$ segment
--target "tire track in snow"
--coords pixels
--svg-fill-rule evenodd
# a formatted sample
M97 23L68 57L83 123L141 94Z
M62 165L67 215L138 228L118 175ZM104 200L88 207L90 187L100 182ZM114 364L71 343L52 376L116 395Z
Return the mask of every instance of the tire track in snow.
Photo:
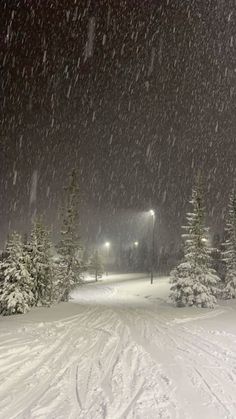
M212 393L208 391L211 386L217 387L222 394L225 395L224 388L228 389L227 401L215 392L215 401L218 401L218 407L221 407L223 410L222 414L225 414L227 418L234 418L236 415L236 407L233 396L236 390L235 384L229 383L228 376L228 365L226 364L223 369L219 361L225 361L224 357L222 357L222 348L218 347L220 359L214 353L215 348L214 343L209 342L210 349L206 351L204 348L205 339L201 336L197 336L197 340L192 337L194 336L188 337L187 329L182 326L168 329L167 331L166 322L163 329L161 331L163 319L158 317L158 319L152 315L149 317L148 312L145 313L141 312L140 319L145 318L150 326L150 318L159 324L157 326L153 323L153 327L158 333L155 344L157 344L157 348L156 353L160 354L160 346L164 346L167 347L171 354L173 351L173 360L177 349L177 351L180 350L186 355L183 357L178 357L178 364L181 364L181 368L190 384L192 384L197 380L194 380L190 373L192 364L194 366L200 357L201 362L198 368L198 372L208 385L205 387L211 399ZM202 359L206 358L207 355L207 367L202 366ZM148 352L154 354L153 348L151 349L145 345ZM218 374L214 374L214 379L212 371L208 368L212 368L214 371L218 371ZM162 344L160 345L160 332L161 336ZM195 391L200 392L194 385ZM135 310L137 315L139 311ZM172 344L175 343L175 348ZM196 353L196 347L198 351ZM229 404L230 408L227 407Z
M138 348L139 352L146 356L145 358L149 359L149 364L151 364L155 374L158 377L156 381L159 386L159 393L160 393L158 402L155 408L155 415L157 415L152 418L158 417L158 412L160 413L160 417L168 417L173 418L178 417L180 409L176 402L175 397L175 388L172 384L171 381L162 370L160 361L157 357L157 350L150 344L148 344L148 340L145 341L146 336L148 335L146 325L143 329L142 319L138 316L136 318L137 310L129 309L123 310L125 309L121 308L115 311L119 315L120 319L128 330L131 342ZM161 404L160 401L162 399L167 401L165 408L160 407ZM135 324L139 331L136 333L134 329ZM140 335L140 330L143 330L144 332L143 336ZM148 378L145 382L148 388ZM168 415L168 408L171 413L171 416ZM184 418L185 417L182 413L180 417ZM149 341L150 339L150 329L149 331ZM169 398L172 397L172 400ZM145 373L146 375L146 368Z
M230 364L234 363L233 342L232 350L225 354L223 346L200 332L195 334L182 324L170 324L170 319L162 313L155 312L155 307L149 304L142 308L131 308L127 305L117 304L113 307L104 305L94 306L83 302L80 313L51 322L47 322L40 326L31 322L29 327L31 335L20 340L35 356L40 347L41 353L38 357L39 365L32 363L26 372L25 381L26 385L32 385L25 397L21 398L21 391L14 393L11 401L6 395L5 402L12 404L8 411L13 413L17 419L56 419L60 418L77 419L135 419L147 417L151 419L163 418L167 419L192 419L197 417L193 412L194 406L186 405L187 401L199 401L204 403L200 417L204 417L209 406L210 418L215 417L214 412L220 411L222 416L228 419L233 417L234 401L229 399L233 395L235 370L230 371ZM60 339L60 346L50 351L54 339ZM30 338L39 339L37 344L27 345ZM226 394L222 393L224 385L227 389ZM34 383L30 374L37 379ZM227 402L229 411L224 408ZM11 362L13 358L8 358L7 362ZM177 404L176 395L180 396ZM48 342L50 347L44 349ZM57 358L53 357L58 350ZM24 362L23 357L19 366ZM86 370L89 365L90 373ZM210 393L208 386L214 393ZM53 334L50 339L50 330Z
M227 412L230 416L227 417L232 417L232 419L233 419L233 416L229 409L227 407L221 400L217 395L212 389L208 382L207 381L204 377L202 373L196 368L195 369L195 370L198 375L204 384L207 388L210 394L212 394L213 398L221 405L223 409L227 411Z
M88 341L84 341L82 346L77 349L81 350L83 347L83 352L82 354L80 350L78 355L82 358L82 362L78 361L73 361L75 366L71 369L76 368L78 372L76 379L74 377L73 380L71 394L76 393L76 396L72 402L72 407L71 405L72 413L72 417L84 417L83 412L85 408L84 404L85 405L89 404L86 397L83 401L83 395L84 391L89 394L92 393L93 395L94 377L94 373L96 369L97 361L93 359L95 354L99 354L103 348L104 344L104 335L108 337L113 335L109 331L97 328L102 324L96 321L95 327L85 329L90 335ZM86 368L89 363L85 360L89 357L94 360L91 363L91 369L92 383L90 383L90 376L87 380L86 375ZM77 335L77 322L73 323L73 327L71 327L71 333ZM83 386L79 387L78 384L80 373L82 371L82 376ZM69 357L76 359L76 353L73 352ZM106 322L109 323L110 316L106 313ZM37 418L37 412L40 412L40 406L34 412ZM87 391L84 390L84 382L88 381L87 385L85 384ZM89 325L91 321L90 316L87 320ZM69 375L75 376L72 370ZM77 409L81 409L80 415ZM60 410L59 405L56 410ZM53 404L53 408L55 409L55 404ZM83 367L82 363L85 363L84 367ZM82 406L79 408L79 403ZM81 388L83 389L81 394ZM60 403L60 400L57 401ZM40 405L40 398L39 403Z
M3 418L5 419L4 396L13 385L14 382L14 387L17 386L17 382L22 381L27 382L28 376L31 380L32 375L37 374L37 372L44 368L45 370L45 365L48 365L48 370L55 362L55 360L59 360L62 356L66 354L70 340L69 338L72 332L71 327L66 326L66 328L61 327L59 331L64 331L61 338L58 341L58 339L38 356L34 362L29 362L26 370L24 365L19 360L20 370L17 375L17 379L14 377L10 377L7 382L4 386L4 391L1 392L1 385L0 390L1 401L0 405L1 407L0 416L4 411ZM37 388L37 398L33 397L34 388L27 392L26 396L19 396L20 401L25 400L25 404L26 406L30 393L34 403L41 395L42 397L42 392L39 391L39 385ZM38 328L37 331L38 335L44 333L49 326L53 325L48 323L44 325L44 328ZM56 332L58 332L58 327L54 328L54 332L51 336L54 340L56 336ZM39 347L35 347L34 353L38 351ZM14 401L16 408L17 402L17 398ZM47 383L44 379L43 386ZM30 353L30 348L28 348L28 353ZM61 348L62 348L58 353L57 350ZM57 355L55 357L55 352ZM19 407L20 410L20 404Z
M20 381L24 382L24 393L13 399L14 409L15 414L11 413L12 407L6 406L2 410L1 408L0 418L12 417L16 417L27 407L27 409L46 391L51 381L51 369L54 363L56 363L65 356L67 351L68 339L69 331L67 331L63 338L58 342L54 345L48 350L44 352L42 356L35 361L34 363L30 363L30 366L25 371L25 366L23 366L23 372L17 375L17 380L14 380L14 385ZM42 377L44 377L46 371L48 374L48 378L43 380L41 383L37 384L37 393L35 390L35 385L30 388L26 390L27 386L27 378L30 378L30 382L33 376L36 378L40 379L40 372L42 369ZM4 392L0 392L1 400L3 400L6 393L12 385L12 381L6 386L4 386ZM53 355L53 360L51 356L51 355Z

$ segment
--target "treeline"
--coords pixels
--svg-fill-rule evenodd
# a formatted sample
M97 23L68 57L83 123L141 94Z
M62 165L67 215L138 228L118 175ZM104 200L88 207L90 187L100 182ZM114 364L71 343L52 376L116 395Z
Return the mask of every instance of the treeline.
M63 210L63 218L59 241L55 250L50 237L50 233L40 218L34 221L29 239L22 240L22 237L17 233L11 234L7 241L4 252L2 253L0 263L0 314L4 315L21 314L25 313L35 306L48 306L55 302L68 301L71 290L82 282L83 274L88 269L94 273L96 280L102 272L102 265L98 254L96 253L90 258L85 263L83 259L83 250L78 232L79 230L79 190L76 177L76 173L74 170L70 176L69 184L65 189L65 202Z

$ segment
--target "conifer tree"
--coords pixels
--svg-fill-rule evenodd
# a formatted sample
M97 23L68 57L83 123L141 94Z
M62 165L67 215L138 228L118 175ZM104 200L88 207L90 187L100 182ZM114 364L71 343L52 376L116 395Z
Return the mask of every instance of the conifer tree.
M101 258L98 252L99 251L95 251L91 258L89 265L89 271L95 276L95 280L98 281L98 278L101 278L104 272L104 270Z
M224 244L223 259L225 261L226 267L225 287L223 291L223 298L236 298L236 190L233 190L230 196L226 228L226 236L227 238Z
M8 240L4 259L0 261L0 276L2 279L0 287L0 312L4 315L21 314L26 313L35 302L32 290L33 283L32 278L26 266L25 255L21 238L18 234L14 233Z
M60 289L61 301L68 301L70 292L82 279L82 266L80 254L82 250L80 242L80 238L78 233L79 227L79 190L76 177L76 172L74 169L70 176L69 186L65 188L66 194L66 202L65 204L63 221L61 233L61 239L57 248L60 256L58 264L58 286Z
M187 213L187 226L184 227L185 233L183 237L185 241L184 256L184 262L171 272L171 291L170 298L175 302L177 306L192 306L213 308L216 303L216 299L218 292L218 285L219 279L215 271L211 266L211 257L212 249L209 247L207 238L208 234L208 230L204 225L205 213L203 203L202 184L198 181L197 186L193 189L191 202L193 209L192 213Z
M28 256L27 261L29 270L34 282L33 292L35 297L36 305L48 305L52 300L53 282L53 265L51 251L51 245L49 237L49 233L39 218L33 224L32 230L29 243L25 247L27 251Z

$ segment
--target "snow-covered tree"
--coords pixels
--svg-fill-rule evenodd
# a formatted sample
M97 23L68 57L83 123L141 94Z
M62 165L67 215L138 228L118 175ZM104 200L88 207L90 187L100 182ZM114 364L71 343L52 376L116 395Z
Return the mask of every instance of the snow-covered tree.
M104 272L103 263L102 265L102 260L98 252L99 251L95 251L91 258L89 265L89 272L90 272L95 276L95 280L98 281L98 278L101 278Z
M27 260L28 269L30 273L33 278L34 285L33 290L35 298L36 305L48 305L52 301L53 283L53 264L51 252L51 245L49 237L49 232L43 224L39 218L33 224L32 232L31 233L29 243L25 245L27 252L28 257Z
M74 169L70 176L69 186L65 188L66 194L66 202L64 212L63 223L61 233L61 239L57 248L60 257L58 261L58 286L60 289L61 297L61 301L68 301L70 292L77 284L81 282L82 278L81 248L80 239L78 232L79 228L79 190L76 177L76 172Z
M35 302L32 290L33 283L32 278L27 268L23 246L21 238L18 234L14 233L8 240L4 259L0 261L0 277L2 278L0 288L0 312L4 315L21 314L26 313Z
M223 259L225 261L226 267L225 287L223 291L223 297L228 298L236 298L236 190L233 190L230 197L228 212L226 228L226 236L227 238L224 244Z
M171 273L171 291L170 298L175 302L177 306L192 306L213 308L217 301L219 277L217 275L215 270L211 267L212 263L211 258L212 249L208 245L208 229L204 226L205 210L204 212L202 187L199 180L197 185L193 190L191 203L193 207L193 211L187 214L187 226L183 227L185 231L183 237L185 241L184 256L184 261L176 268Z

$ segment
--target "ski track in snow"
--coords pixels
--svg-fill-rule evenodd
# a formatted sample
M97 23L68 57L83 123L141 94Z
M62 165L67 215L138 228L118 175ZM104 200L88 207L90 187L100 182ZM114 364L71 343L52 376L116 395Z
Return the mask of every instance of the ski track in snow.
M9 327L1 320L5 326L1 330L0 365L0 419L65 419L190 419L236 419L236 334L221 331L204 327L204 318L210 320L225 313L226 308L184 318L176 318L178 310L173 310L171 315L167 308L162 307L163 300L159 299L135 298L130 304L116 297L119 291L110 292L108 286L101 284L98 295L103 296L103 286L105 297L100 304L95 303L96 299L95 290L89 285L82 300L78 302L78 313L74 314L76 310L76 302L68 305L68 317L48 322L24 321L24 315ZM92 302L88 294L91 287Z

